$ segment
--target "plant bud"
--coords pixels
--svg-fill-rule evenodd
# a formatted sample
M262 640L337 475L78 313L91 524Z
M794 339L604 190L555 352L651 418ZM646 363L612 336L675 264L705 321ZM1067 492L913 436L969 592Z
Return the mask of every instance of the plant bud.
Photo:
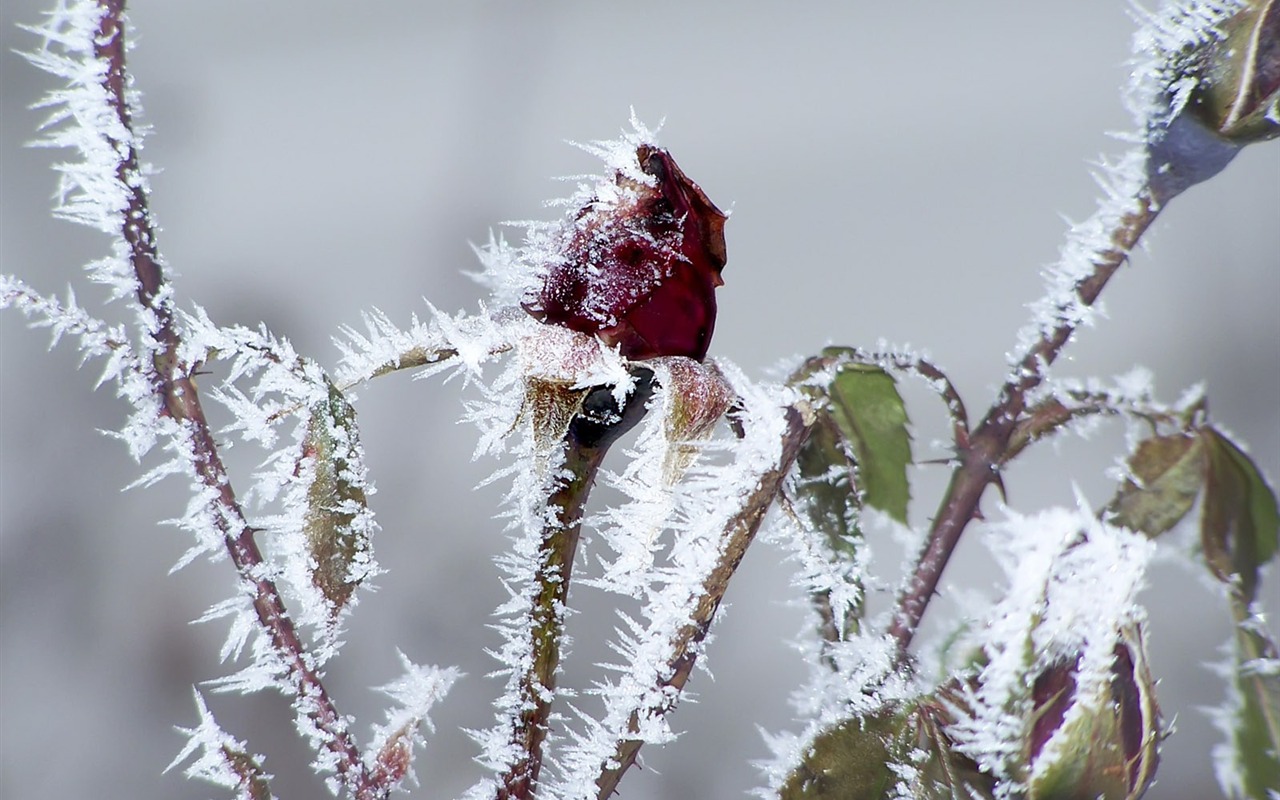
M1162 204L1191 186L1211 178L1223 169L1244 145L1280 136L1280 3L1275 0L1253 0L1218 25L1219 34L1172 56L1166 100L1172 103L1178 95L1178 85L1188 81L1193 85L1183 108L1149 132L1149 171L1153 199Z
M723 284L720 274L727 258L723 230L726 217L690 179L686 177L667 152L647 144L637 147L636 156L644 181L618 172L615 179L617 189L606 202L598 196L584 206L563 232L558 257L549 265L543 287L522 305L537 320L599 337L605 344L618 346L622 356L631 360L677 355L701 360L706 354L716 318L715 288Z
M1189 110L1222 138L1240 144L1266 140L1280 136L1280 3L1275 0L1253 0L1220 26L1223 36L1210 44L1203 60L1202 74L1191 97Z
M1027 745L1028 800L1055 800L1081 797L1134 800L1144 794L1154 777L1161 726L1154 694L1154 683L1147 667L1140 627L1128 624L1117 635L1109 678L1090 692L1080 672L1082 657L1058 661L1037 674L1032 687L1033 712Z
M714 363L701 364L684 358L669 358L656 365L661 383L665 386L664 398L664 436L668 448L664 458L663 474L666 485L675 485L697 458L699 443L710 436L715 426L736 400L736 393Z

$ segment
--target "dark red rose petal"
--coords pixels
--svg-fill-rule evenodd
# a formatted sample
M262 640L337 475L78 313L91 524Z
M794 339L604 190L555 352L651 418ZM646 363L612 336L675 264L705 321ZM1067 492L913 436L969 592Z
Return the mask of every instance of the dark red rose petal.
M524 308L539 321L598 336L606 343L619 346L621 354L632 361L673 354L702 360L710 342L716 315L714 289L723 284L720 274L727 258L723 230L726 216L687 178L666 151L644 144L635 153L642 171L656 179L657 187L640 184L620 174L615 177L619 185L630 190L634 198L605 208L593 202L581 209L567 231L560 259L549 266L542 290L524 303Z

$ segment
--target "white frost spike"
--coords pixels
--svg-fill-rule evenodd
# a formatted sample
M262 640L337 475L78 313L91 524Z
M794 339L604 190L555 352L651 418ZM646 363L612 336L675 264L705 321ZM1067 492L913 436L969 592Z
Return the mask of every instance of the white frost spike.
M21 54L37 67L67 82L64 88L52 90L34 107L51 109L41 129L45 136L34 143L41 147L75 149L81 160L57 166L60 176L54 215L104 231L114 237L111 256L86 265L92 280L109 286L112 299L133 296L138 283L129 259L129 247L120 236L132 191L149 194L148 177L151 171L148 164L126 169L123 181L119 172L128 158L136 156L141 144L141 125L130 131L122 121L105 84L107 61L96 58L95 49L104 8L97 3L60 1L42 26L23 28L44 38L39 50ZM141 117L137 91L126 87L124 101L132 121ZM139 312L144 329L149 312L144 309ZM147 230L159 229L148 219ZM167 306L168 297L156 299Z
M165 770L167 772L198 753L196 760L182 771L187 778L203 780L220 787L235 791L239 800L268 800L275 797L267 788L266 782L272 777L261 770L262 757L249 752L246 744L229 735L218 726L200 693L195 690L194 695L200 720L196 728L178 728L188 739L182 750Z
M462 673L455 667L444 668L414 664L403 652L396 651L405 673L399 678L376 689L390 697L398 706L387 711L387 723L373 726L373 737L366 751L365 761L369 769L386 771L398 782L405 778L417 782L412 770L412 756L414 747L425 742L422 728L434 731L429 715L433 706L445 696Z
M1147 538L1103 523L1083 504L1077 510L1053 509L1031 517L1013 516L988 530L989 545L1010 581L1005 597L994 608L986 628L976 634L988 660L956 723L948 731L959 749L1000 779L1005 794L1017 791L1024 745L1031 723L1031 684L1035 675L1063 660L1079 658L1076 676L1076 701L1060 728L1071 726L1071 712L1097 704L1089 701L1110 690L1116 638L1124 627L1141 625L1146 615L1136 598L1155 547Z

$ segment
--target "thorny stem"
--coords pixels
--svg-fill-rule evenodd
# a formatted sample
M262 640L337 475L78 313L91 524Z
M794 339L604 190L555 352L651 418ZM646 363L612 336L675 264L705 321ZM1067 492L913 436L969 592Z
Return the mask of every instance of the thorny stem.
M128 82L124 20L125 0L98 0L103 13L95 39L95 57L107 67L103 85L127 139L110 143L120 156L115 177L128 195L121 233L129 249L129 256L137 281L137 300L153 320L145 334L150 338L152 367L150 377L154 395L163 407L161 413L173 419L186 434L192 468L198 481L214 495L208 514L221 533L245 590L251 595L258 621L284 666L300 707L324 738L324 747L333 754L336 771L354 797L364 800L385 797L391 788L377 785L370 778L342 715L337 711L313 667L276 586L267 576L269 572L223 465L191 375L191 367L177 357L181 338L174 320L172 298L164 276L136 147L126 92Z
M1271 663L1280 657L1280 648L1267 632L1261 618L1253 613L1250 602L1237 584L1229 589L1232 614L1236 629L1236 649L1241 664L1253 663L1258 664ZM1266 731L1266 739L1272 743L1280 743L1280 717L1274 703L1264 702L1257 705L1262 724ZM1239 668L1238 680L1247 687L1249 693L1263 697L1268 690L1262 686L1267 681L1262 669L1247 669ZM1256 787L1260 793L1263 787Z
M512 719L511 744L519 754L503 777L496 794L497 800L529 800L536 792L554 696L572 569L582 524L583 510L601 465L611 445L633 428L646 414L652 391L653 371L636 365L631 371L636 381L628 398L619 406L611 386L598 386L576 397L577 407L557 445L556 460L552 461L539 551L538 582L532 602L528 639L529 667L519 678L517 692L521 705ZM535 407L535 429L539 426Z
M791 406L786 409L786 428L781 441L781 452L777 463L761 475L754 489L737 512L729 519L721 536L722 546L719 560L703 582L701 594L696 599L695 611L671 643L671 654L666 665L666 674L660 677L658 688L663 699L659 704L632 712L628 727L631 732L639 732L641 710L648 715L663 716L674 708L702 649L702 645L729 583L774 499L780 494L783 484L812 428L813 418L809 410ZM596 782L598 800L606 800L612 795L625 772L634 764L643 743L641 739L624 739L617 742L612 756L605 761Z
M1065 315L1054 328L1045 332L1022 357L987 414L959 451L960 464L954 471L910 580L899 598L890 633L897 642L900 657L905 657L925 610L936 591L940 577L967 524L977 515L979 502L987 484L999 481L999 467L1007 460L1011 442L1026 409L1029 393L1043 382L1046 370L1056 359L1078 326L1078 319ZM1141 188L1131 200L1132 208L1120 217L1110 235L1111 248L1096 254L1092 272L1075 283L1075 294L1081 306L1091 307L1111 277L1127 261L1130 251L1161 210L1151 199L1148 187Z
M570 432L566 437L563 447L564 459L557 487L548 500L548 508L556 511L554 519L549 518L542 532L538 586L531 613L532 665L520 679L519 694L524 706L515 724L513 742L522 756L506 771L496 797L500 800L526 800L534 796L542 762L542 746L546 737L554 693L572 568L580 535L584 507L608 447L583 447Z

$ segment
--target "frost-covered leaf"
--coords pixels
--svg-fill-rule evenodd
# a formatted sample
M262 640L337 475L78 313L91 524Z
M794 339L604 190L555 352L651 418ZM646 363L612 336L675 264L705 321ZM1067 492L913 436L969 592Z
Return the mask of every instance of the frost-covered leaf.
M990 800L994 794L993 780L989 774L982 772L972 760L958 751L944 727L953 719L949 701L940 691L939 696L921 700L907 719L907 725L900 740L903 751L893 769L899 775L898 796L922 800Z
M903 727L905 715L898 709L890 709L871 716L847 720L817 736L799 764L779 791L780 800L878 800L891 797L896 778L890 768L893 741Z
M779 791L780 800L980 800L993 797L993 781L971 759L956 750L945 728L951 717L944 703L925 697L842 722L816 736L802 760Z
M306 497L305 532L310 559L311 580L323 595L333 617L346 607L354 591L369 573L372 559L372 518L367 503L363 458L354 410L341 391L330 383L327 399L310 410L303 440L298 473L309 478Z
M1245 604L1251 603L1256 593L1259 568L1276 554L1280 533L1280 520L1275 493L1248 455L1221 433L1206 427L1201 433L1207 452L1208 467L1202 516L1201 543L1206 564L1219 580L1229 583L1239 580L1238 589Z
M843 438L829 415L822 415L814 427L797 460L798 480L796 485L798 497L813 527L824 535L833 552L851 554L860 533L857 523L858 513L861 508L860 496L854 489L851 478L854 467Z
M1202 438L1193 433L1150 437L1140 442L1128 460L1129 475L1107 509L1111 522L1154 537L1167 531L1175 525L1189 512L1205 481L1205 448Z

